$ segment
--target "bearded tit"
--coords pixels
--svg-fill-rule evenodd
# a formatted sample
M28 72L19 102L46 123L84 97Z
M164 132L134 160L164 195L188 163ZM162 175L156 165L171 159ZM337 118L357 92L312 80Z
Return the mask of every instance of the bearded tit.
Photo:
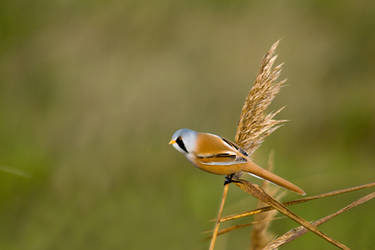
M184 154L189 161L202 170L215 174L228 176L225 184L233 181L232 179L233 175L237 175L245 172L258 178L266 180L302 195L306 194L301 188L269 171L262 168L253 162L245 151L243 150L234 143L214 134L197 132L189 129L184 128L176 131L173 135L170 142L175 149Z

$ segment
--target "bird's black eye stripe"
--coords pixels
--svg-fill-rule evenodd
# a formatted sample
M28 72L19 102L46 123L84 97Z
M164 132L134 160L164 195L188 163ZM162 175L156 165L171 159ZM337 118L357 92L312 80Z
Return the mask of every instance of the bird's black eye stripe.
M188 152L181 138L182 137L178 137L176 140L176 142L181 149L187 153L188 153Z

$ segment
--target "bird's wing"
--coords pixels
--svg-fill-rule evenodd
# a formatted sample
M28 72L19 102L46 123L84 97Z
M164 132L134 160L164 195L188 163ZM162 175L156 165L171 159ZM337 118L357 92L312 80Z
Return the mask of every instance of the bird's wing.
M199 160L201 164L208 165L231 165L245 163L247 162L247 159L243 157L237 155L230 152L222 152L224 153L220 153L208 155L196 155L197 159Z
M231 142L221 137L212 134L202 133L199 136L199 142L200 142L197 146L197 150L196 157L202 164L207 165L228 165L239 164L247 162L247 155L245 151L241 150L238 146Z

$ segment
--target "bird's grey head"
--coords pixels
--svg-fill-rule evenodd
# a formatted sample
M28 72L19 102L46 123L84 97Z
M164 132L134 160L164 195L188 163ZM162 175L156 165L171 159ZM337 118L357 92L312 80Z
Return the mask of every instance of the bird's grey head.
M197 132L189 129L184 128L176 131L172 136L171 140L168 144L172 144L175 149L182 153L187 154L188 154L194 151L196 143L196 140Z

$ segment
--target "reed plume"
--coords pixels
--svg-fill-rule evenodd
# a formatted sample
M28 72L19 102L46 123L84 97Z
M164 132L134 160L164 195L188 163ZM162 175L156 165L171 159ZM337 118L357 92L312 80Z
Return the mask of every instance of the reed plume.
M261 66L254 83L245 100L241 113L236 132L235 140L238 145L250 155L260 146L264 139L282 125L287 120L277 120L273 119L283 108L277 110L268 114L264 113L274 98L279 92L281 87L287 80L276 82L280 75L283 63L273 68L274 63L277 58L275 54L279 41L276 41L271 47L262 60ZM228 189L225 185L222 200L218 214L210 245L210 250L214 249L214 248L219 230L221 217ZM264 226L264 223L260 223L259 228ZM260 217L259 221L263 221ZM264 234L265 230L262 229Z
M238 145L251 155L261 144L265 138L281 126L281 125L288 120L277 120L273 118L285 107L283 107L273 112L266 114L265 111L279 92L281 88L287 79L277 82L278 79L282 70L283 63L282 63L273 68L273 66L278 56L274 54L280 41L276 41L271 47L264 57L261 64L260 70L253 85L246 98L242 109L235 136L235 140Z

